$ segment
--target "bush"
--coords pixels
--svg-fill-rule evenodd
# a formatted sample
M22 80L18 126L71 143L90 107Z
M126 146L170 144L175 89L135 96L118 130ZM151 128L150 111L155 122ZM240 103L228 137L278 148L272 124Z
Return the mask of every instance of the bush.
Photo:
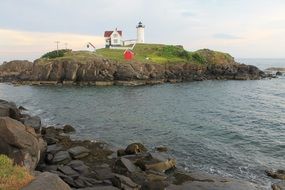
M198 62L198 63L202 64L206 63L206 59L198 53L193 53L192 56L193 60Z
M32 177L26 169L26 168L20 166L14 165L12 160L5 155L0 155L0 190L18 190L25 186L33 180L33 175Z
M189 55L188 51L184 50L183 47L179 46L166 46L162 48L161 55L167 57L175 57L184 58L188 60L189 59Z
M51 59L59 57L63 57L65 54L65 53L73 51L70 49L62 49L60 50L56 51L58 50L56 50L49 52L43 55L41 58L46 58Z

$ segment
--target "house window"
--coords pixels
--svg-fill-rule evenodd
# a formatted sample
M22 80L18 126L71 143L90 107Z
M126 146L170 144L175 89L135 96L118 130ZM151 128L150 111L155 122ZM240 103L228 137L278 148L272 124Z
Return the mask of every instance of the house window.
M118 43L118 39L114 39L113 43L114 41L114 44L116 44Z
M118 37L118 34L114 34L113 37L116 38Z

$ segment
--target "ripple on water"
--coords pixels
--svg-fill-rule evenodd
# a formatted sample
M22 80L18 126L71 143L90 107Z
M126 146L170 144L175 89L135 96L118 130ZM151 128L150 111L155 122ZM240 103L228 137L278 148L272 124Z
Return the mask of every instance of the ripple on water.
M77 137L93 139L101 139L119 146L126 146L129 142L139 141L151 147L158 145L165 145L171 149L170 153L177 158L180 167L190 170L200 170L224 176L246 179L265 185L269 184L271 179L264 175L264 169L281 167L285 161L285 87L284 80L262 80L260 81L210 81L176 84L169 84L146 87L129 88L125 87L103 87L99 88L93 87L32 87L26 86L14 87L0 83L0 98L14 101L18 104L28 108L30 112L41 116L46 124L62 123L69 123L77 128Z

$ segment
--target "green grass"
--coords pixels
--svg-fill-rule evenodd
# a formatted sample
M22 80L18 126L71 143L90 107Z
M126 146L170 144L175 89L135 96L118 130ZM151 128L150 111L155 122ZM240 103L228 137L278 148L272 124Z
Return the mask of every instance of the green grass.
M0 190L18 190L20 189L29 183L33 180L33 178L25 168L20 166L14 165L12 160L5 155L0 155Z
M229 54L213 51L206 49L200 50L193 52L186 51L182 46L167 45L159 44L137 44L133 50L135 54L135 58L131 62L149 63L164 64L175 64L184 63L204 65L207 64L216 64L233 63L233 58ZM42 58L37 61L39 62L46 63L50 61L57 60L72 60L77 61L83 63L87 63L90 59L91 61L97 58L106 58L112 60L118 61L123 63L130 62L125 60L123 54L125 50L103 48L96 51L97 52L79 51L70 51L64 52L63 56L52 58ZM53 51L52 55L55 53Z

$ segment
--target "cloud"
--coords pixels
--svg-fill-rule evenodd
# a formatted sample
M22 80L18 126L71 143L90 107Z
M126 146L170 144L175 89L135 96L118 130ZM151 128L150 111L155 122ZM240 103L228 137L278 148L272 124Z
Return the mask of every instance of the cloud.
M0 36L2 36L0 39L0 63L4 61L8 61L17 58L19 59L27 57L22 55L31 55L30 60L37 58L46 52L54 50L56 47L55 41L60 41L59 48L65 48L65 44L66 42L69 49L78 50L84 50L87 42L93 43L96 47L100 48L104 46L104 40L103 36L99 36L85 35L69 33L56 33L34 32L20 31L16 30L2 29L0 27Z
M213 37L213 38L218 39L230 40L243 39L240 37L229 34L221 33L216 33L218 34L214 34Z
M187 17L192 17L196 16L196 14L192 12L188 11L183 11L181 14L182 16Z

